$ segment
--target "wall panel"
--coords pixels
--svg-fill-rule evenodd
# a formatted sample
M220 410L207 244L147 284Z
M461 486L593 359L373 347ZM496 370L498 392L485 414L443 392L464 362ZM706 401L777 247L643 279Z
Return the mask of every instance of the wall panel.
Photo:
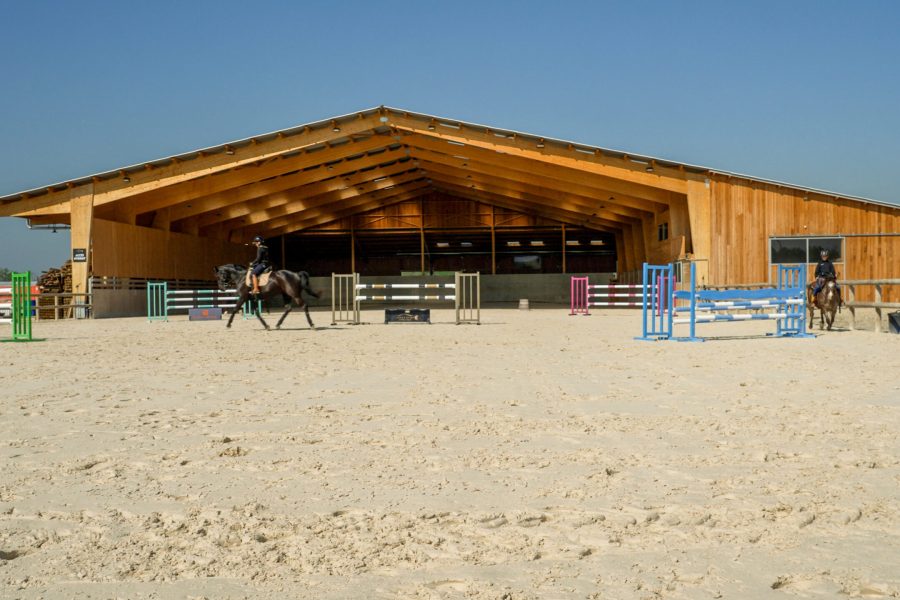
M840 276L851 279L873 279L900 278L900 237L879 235L900 233L900 207L895 208L845 199L741 179L716 176L711 180L712 201L711 214L712 240L709 274L712 286L767 281L769 238L773 236L800 236L869 234L870 237L846 237L845 260ZM894 289L885 295L885 301L896 301L898 291ZM870 296L871 290L862 296Z
M213 267L227 263L248 264L255 256L255 250L251 247L211 238L204 238L99 219L93 219L92 272L94 276L213 280Z

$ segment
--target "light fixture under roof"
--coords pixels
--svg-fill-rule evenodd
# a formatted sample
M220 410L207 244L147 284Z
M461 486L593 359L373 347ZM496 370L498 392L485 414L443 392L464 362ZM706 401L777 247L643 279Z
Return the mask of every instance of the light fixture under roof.
M580 245L580 241L578 240L566 240L566 245L569 246L576 246Z
M544 246L544 242L541 240L532 240L530 243L531 246L537 246L539 247Z
M436 246L439 248L446 248L450 246L449 242L436 242Z
M332 125L332 129L331 130L336 133L341 131L340 127L335 120L332 120L331 125Z
M464 241L460 243L461 248L462 247L469 248L473 246L472 242Z
M519 241L507 241L506 244L509 247L518 247L521 245Z
M605 245L605 242L602 240L591 240L590 243L590 245L595 246L600 246Z
M539 148L544 148L545 146L545 140L542 138L537 142L536 147Z
M226 155L234 155L235 153L233 148L229 146L227 146L226 145L225 150Z
M428 130L434 131L436 128L436 124L435 120L432 119L429 123L427 127Z

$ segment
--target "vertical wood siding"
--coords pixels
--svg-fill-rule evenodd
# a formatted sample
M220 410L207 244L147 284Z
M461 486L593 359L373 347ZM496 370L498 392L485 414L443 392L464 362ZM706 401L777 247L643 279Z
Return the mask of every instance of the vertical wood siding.
M735 178L716 176L711 180L712 200L711 212L712 244L709 272L710 285L727 285L771 280L768 271L769 238L773 236L840 236L850 234L900 234L900 209L843 199ZM871 279L900 278L900 237L871 237L846 237L844 264L839 266L840 276L846 279ZM884 301L897 301L900 291L893 289L885 295ZM860 300L871 295L863 290Z

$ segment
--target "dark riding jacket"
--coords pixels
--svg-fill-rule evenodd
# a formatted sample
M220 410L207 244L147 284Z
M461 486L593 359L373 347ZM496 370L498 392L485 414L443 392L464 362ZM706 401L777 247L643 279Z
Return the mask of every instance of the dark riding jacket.
M255 260L251 264L252 267L256 267L261 265L267 267L269 266L269 262L268 247L262 244L261 243L257 250L257 254Z
M818 278L821 277L832 277L836 279L837 275L833 263L829 260L825 259L820 261L817 265L815 270L814 277Z

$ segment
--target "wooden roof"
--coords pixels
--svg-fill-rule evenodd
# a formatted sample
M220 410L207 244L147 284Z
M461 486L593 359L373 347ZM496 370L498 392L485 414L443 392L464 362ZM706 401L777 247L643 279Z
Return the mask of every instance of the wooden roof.
M613 232L645 222L685 195L689 179L703 181L716 171L690 165L384 107L377 108L27 191L0 197L0 216L23 217L39 223L68 223L73 199L93 195L94 217L241 242L258 235L270 236L311 229L352 215L438 192L514 210L568 224Z

